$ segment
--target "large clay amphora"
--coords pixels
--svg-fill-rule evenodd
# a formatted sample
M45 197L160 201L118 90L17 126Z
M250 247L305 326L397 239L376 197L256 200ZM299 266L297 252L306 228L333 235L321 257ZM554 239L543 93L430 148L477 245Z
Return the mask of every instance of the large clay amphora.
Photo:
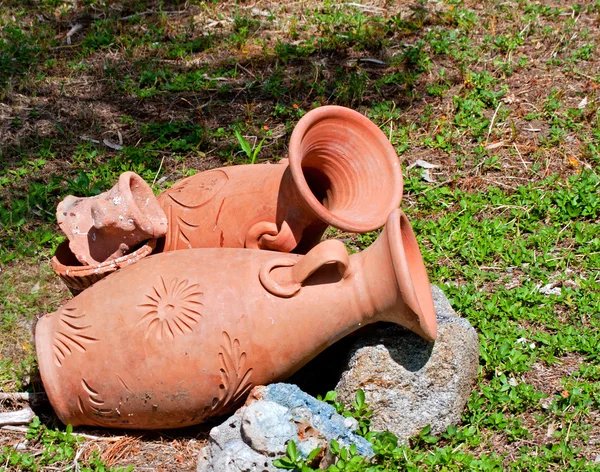
M322 242L304 256L246 249L196 249L168 252L150 256L103 279L70 301L58 311L42 318L36 327L36 346L41 376L50 401L61 421L72 424L145 429L180 427L199 423L210 417L226 413L238 406L252 387L285 379L334 342L364 325L378 321L397 322L429 340L436 339L436 318L428 279L416 241L408 220L399 209L390 214L385 228L375 243L363 252L349 256L343 244L334 240Z
M347 231L363 233L380 228L392 210L399 207L403 189L403 183L399 160L393 147L380 129L366 117L350 109L337 106L325 106L310 111L300 120L292 133L289 150L289 159L277 164L269 164L226 167L203 172L179 182L159 196L159 203L167 215L169 227L164 243L164 251L202 247L241 247L302 253L314 246L328 225Z

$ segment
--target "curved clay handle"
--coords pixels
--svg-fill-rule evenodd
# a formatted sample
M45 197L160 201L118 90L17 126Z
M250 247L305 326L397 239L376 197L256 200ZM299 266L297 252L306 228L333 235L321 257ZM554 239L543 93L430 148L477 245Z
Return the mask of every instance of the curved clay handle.
M245 247L249 249L263 249L259 246L259 242L262 237L267 234L274 236L278 234L277 224L265 221L261 221L256 223L250 228L246 234L245 241Z
M286 257L268 260L260 269L259 278L264 288L274 295L281 297L288 298L296 294L302 287L302 283L324 265L335 263L341 268L341 272L344 279L348 274L349 256L344 244L336 240L329 240L319 244L299 260ZM271 273L274 268L282 268L277 277Z
M260 221L252 226L247 232L245 240L245 247L251 249L255 249L272 250L282 252L290 252L296 247L298 243L289 225L284 221L279 230L276 223L265 221Z
M337 263L343 276L346 277L349 260L349 256L346 248L344 244L337 240L329 240L321 243L316 246L310 251L297 263L292 267L292 279L300 284L320 268L326 264Z

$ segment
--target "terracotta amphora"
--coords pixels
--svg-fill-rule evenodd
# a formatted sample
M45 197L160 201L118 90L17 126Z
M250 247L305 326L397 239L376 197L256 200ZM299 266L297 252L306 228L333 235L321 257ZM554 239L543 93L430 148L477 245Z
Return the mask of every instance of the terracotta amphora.
M437 338L436 318L428 279L418 246L408 220L400 210L393 210L378 240L363 252L349 256L343 243L333 240L322 242L305 256L247 249L193 249L152 255L101 280L55 312L40 319L35 334L39 367L46 392L59 418L66 424L145 429L175 428L199 423L210 417L225 414L239 405L252 387L285 379L334 342L367 324L379 321L397 322L429 340Z
M57 207L57 222L69 240L69 249L81 265L97 266L108 261L121 258L132 252L142 242L160 237L166 234L168 222L149 185L138 175L132 172L125 172L120 176L117 184L109 190L95 197L79 198L72 196L66 197Z
M324 106L311 111L301 118L292 133L289 149L289 158L277 164L260 164L226 167L203 172L180 181L158 197L169 221L169 229L162 249L160 239L156 251L208 247L251 248L303 253L315 245L328 225L347 231L363 233L380 228L392 210L399 207L403 189L402 175L399 160L393 147L380 129L366 117L350 109L338 106Z

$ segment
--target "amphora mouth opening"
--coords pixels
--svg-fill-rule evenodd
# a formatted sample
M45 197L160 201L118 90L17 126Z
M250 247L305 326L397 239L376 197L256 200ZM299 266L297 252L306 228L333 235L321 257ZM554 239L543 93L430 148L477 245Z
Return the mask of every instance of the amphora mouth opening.
M324 106L307 113L295 127L290 140L289 163L294 181L304 201L326 223L342 230L362 233L375 230L384 225L390 212L400 205L403 188L403 182L399 159L393 147L380 129L365 116L348 108L336 106Z

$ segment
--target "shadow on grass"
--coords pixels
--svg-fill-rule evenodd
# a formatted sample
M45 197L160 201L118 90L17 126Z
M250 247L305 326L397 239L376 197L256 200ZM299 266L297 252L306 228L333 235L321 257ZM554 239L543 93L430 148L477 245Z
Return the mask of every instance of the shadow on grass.
M67 159L81 142L80 136L109 134L113 138L117 128L131 146L140 137L139 124L169 122L198 123L207 129L207 140L199 147L200 151L216 150L223 161L230 154L231 143L217 132L221 128L229 135L231 126L252 127L285 125L269 150L275 155L282 155L289 132L303 110L316 105L336 104L359 108L390 100L398 110L406 109L411 102L416 81L424 69L419 46L406 46L405 41L414 41L421 33L423 13L414 21L405 21L399 26L392 21L376 22L365 31L339 30L340 24L322 26L322 37L306 39L301 43L281 34L275 39L261 32L262 23L247 12L236 9L229 27L206 31L193 25L194 17L210 15L201 7L172 1L158 10L154 1L113 2L102 8L93 3L56 18L35 2L25 4L44 19L36 26L25 28L17 22L4 27L2 35L7 45L0 61L4 83L0 85L12 117L10 122L0 123L6 135L0 147L6 170L17 168L24 155L36 154L48 140L54 141L54 152ZM70 37L71 45L65 42L72 25L82 27ZM9 8L22 9L24 4L13 1L4 3Z

